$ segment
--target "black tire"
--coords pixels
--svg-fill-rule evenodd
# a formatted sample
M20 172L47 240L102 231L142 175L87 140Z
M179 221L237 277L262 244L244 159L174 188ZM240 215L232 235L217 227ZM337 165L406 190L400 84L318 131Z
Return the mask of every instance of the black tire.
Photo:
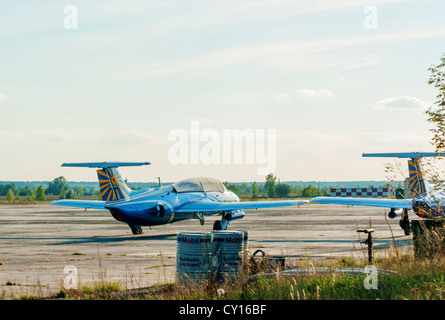
M213 230L216 231L222 230L221 224L219 220L215 221L213 226Z
M409 219L402 219L404 220L400 220L399 223L400 226L403 230L405 235L407 235L407 236L411 234L411 223Z
M131 230L133 234L137 235L138 234L142 234L143 232L143 231L141 226L131 225L130 226Z

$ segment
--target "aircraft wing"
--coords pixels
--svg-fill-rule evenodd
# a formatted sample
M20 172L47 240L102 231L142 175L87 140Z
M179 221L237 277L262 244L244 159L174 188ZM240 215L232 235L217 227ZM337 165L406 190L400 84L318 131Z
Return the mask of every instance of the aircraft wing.
M190 201L176 207L173 211L178 213L199 212L206 212L227 211L236 210L255 209L277 207L281 207L299 205L308 202L307 200L288 200L286 201L260 201L238 202L228 202L206 201Z
M315 203L338 204L346 205L365 206L380 207L402 209L412 209L412 199L391 199L369 198L363 198L341 197L315 197L310 201Z
M82 200L59 200L52 203L50 204L53 205L61 206L74 207L83 208L88 209L86 208L96 209L107 210L105 207L106 201Z

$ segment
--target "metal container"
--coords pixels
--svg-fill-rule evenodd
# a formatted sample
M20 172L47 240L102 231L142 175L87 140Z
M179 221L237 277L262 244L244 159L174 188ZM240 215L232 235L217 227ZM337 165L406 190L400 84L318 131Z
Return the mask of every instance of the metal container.
M186 284L188 280L196 281L209 279L212 273L212 267L211 262L213 239L213 233L178 233L177 238L176 267L176 279L179 284Z
M246 252L249 250L248 233L248 231L242 230L238 230L240 231L236 231L242 233L243 235L243 251Z
M212 249L213 251L213 260L212 264L214 271L221 273L235 274L242 265L242 261L244 245L244 238L248 236L244 233L239 231L213 231L213 245Z

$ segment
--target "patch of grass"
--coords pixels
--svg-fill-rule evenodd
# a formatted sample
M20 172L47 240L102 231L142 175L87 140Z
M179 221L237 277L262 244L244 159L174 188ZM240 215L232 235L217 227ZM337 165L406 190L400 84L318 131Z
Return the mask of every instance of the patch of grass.
M118 281L116 282L102 281L97 283L89 285L84 285L77 289L71 289L61 288L59 292L54 295L53 298L57 298L83 300L103 300L116 299L116 294L124 291L122 284Z
M170 266L176 266L173 264L162 264L158 265L154 265L149 268L162 268Z
M160 296L156 298L191 299L265 300L396 300L420 300L441 299L445 298L445 263L440 259L433 261L418 261L410 260L396 265L394 259L382 259L379 263L383 266L392 265L397 272L387 273L381 272L377 274L377 289L367 289L364 284L368 275L360 273L349 275L336 273L334 268L329 272L318 274L309 274L286 276L278 275L271 277L258 277L253 281L246 281L242 277L224 284L215 286L207 283L175 287L170 297ZM343 264L345 262L341 259L333 265ZM225 293L222 295L218 293L218 289Z

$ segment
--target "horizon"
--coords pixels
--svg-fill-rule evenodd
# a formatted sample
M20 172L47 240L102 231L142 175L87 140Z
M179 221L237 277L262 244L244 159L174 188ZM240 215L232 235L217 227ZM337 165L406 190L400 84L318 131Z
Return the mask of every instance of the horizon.
M299 180L289 180L287 181L276 181L276 184L283 183L301 183L305 184L310 183L337 183L341 182L346 183L354 183L358 182L363 183L371 182L382 183L398 183L403 182L402 180L398 181L398 180L393 181L383 180L345 180L331 181L309 180L305 181ZM51 182L54 180L34 180L30 181L18 180L12 180L8 181L0 181L0 185L11 183L34 183ZM265 183L265 181L237 181L239 182L231 181L222 181L223 183L240 184L244 183L248 184L259 183ZM128 185L133 183L138 184L158 184L158 181L128 181ZM89 183L87 184L94 183L99 184L99 181L84 181L70 180L66 180L67 183ZM167 181L161 181L162 184L173 184L177 182Z

